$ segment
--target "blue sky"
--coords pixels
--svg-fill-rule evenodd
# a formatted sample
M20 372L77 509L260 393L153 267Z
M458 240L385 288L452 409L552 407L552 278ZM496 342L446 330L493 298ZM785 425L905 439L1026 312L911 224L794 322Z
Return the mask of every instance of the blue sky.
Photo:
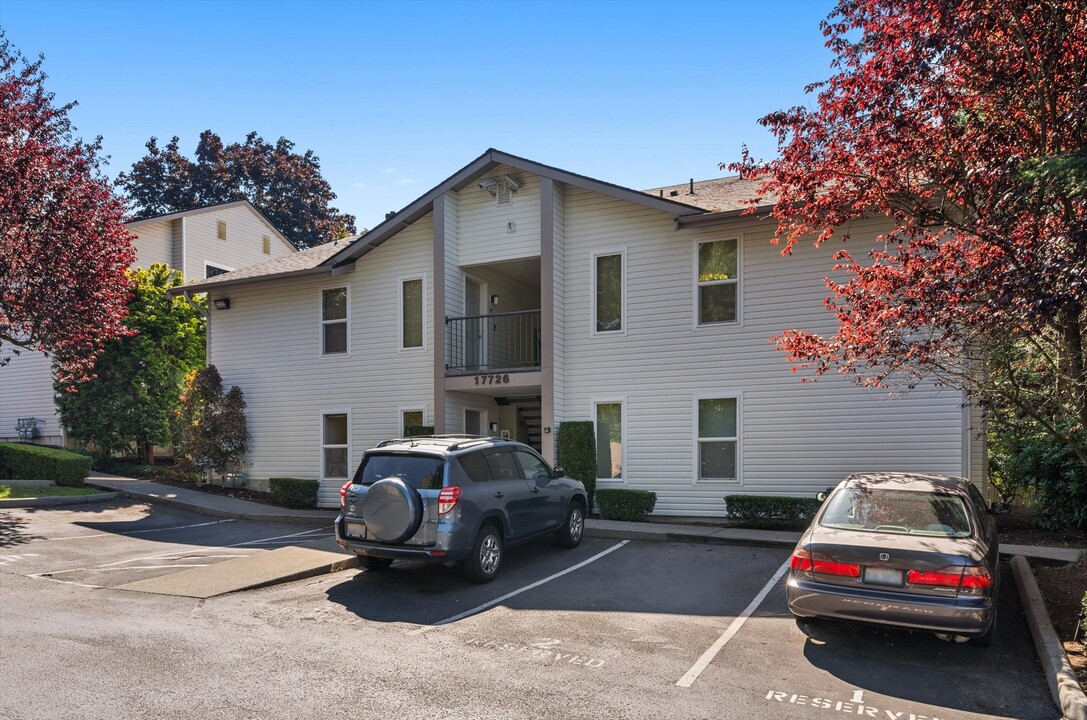
M637 189L720 176L717 163L737 159L743 142L762 158L775 154L773 139L756 121L769 111L811 102L802 87L830 76L830 58L818 25L834 5L825 1L731 2L57 2L0 0L0 24L13 44L28 57L44 54L48 85L58 102L79 101L71 115L82 137L101 135L114 177L143 155L148 138L180 136L182 149L191 156L201 130L212 129L229 143L254 130L270 142L283 136L317 153L341 210L356 214L358 227L372 227L490 147Z

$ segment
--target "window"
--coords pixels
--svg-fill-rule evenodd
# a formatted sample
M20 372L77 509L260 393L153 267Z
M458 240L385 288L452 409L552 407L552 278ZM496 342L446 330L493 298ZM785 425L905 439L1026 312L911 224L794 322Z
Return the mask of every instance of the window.
M623 446L623 402L597 402L595 406L595 421L597 452L597 478L602 480L613 479L622 480Z
M322 415L322 478L347 480L348 474L348 458L349 454L348 435L348 416L345 412Z
M322 355L344 354L348 353L348 293L346 287L322 290Z
M698 481L739 482L738 467L738 399L734 397L702 399L697 400L698 428Z
M594 333L621 332L624 328L625 304L624 300L625 268L625 252L593 255L593 309L594 313L593 328Z
M205 262L205 279L231 272L232 270L228 268L216 266Z
M494 480L517 480L522 479L522 471L512 452L500 451L489 453L484 455Z
M219 240L226 241L227 239L227 225L225 221L217 221L217 236Z
M271 240L269 236L262 236L262 250L263 254L267 255L271 255Z
M424 410L419 409L417 410L401 410L401 427L403 435L421 434L419 429L425 426Z
M401 313L401 349L422 348L424 344L424 287L422 278L401 280L401 293L400 297Z
M739 263L738 251L739 243L736 239L697 243L697 301L698 325L737 322L739 317L738 309Z
M551 478L551 472L547 465L544 461L534 454L526 451L519 450L514 453L518 462L522 469L524 477L530 480L543 480Z

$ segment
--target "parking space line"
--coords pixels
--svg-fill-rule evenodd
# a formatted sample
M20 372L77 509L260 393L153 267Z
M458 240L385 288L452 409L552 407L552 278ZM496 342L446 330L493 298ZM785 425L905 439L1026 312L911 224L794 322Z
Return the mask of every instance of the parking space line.
M615 551L627 544L630 540L623 540L617 544L571 567L485 603L471 609L439 621L431 625L423 626L405 633L410 636L421 635L442 625L452 623L480 612L522 593L535 588L583 567Z
M740 629L749 617L758 607L788 569L790 563L786 560L740 615L736 617L725 631L703 654L681 679L675 684L680 687L689 688L712 661L724 646Z
M129 536L133 535L201 527L230 522L236 522L236 519L224 519L215 521L177 526L128 531L106 532L92 534L88 535L53 538L42 538L42 540L53 542L88 539L100 537L106 537Z

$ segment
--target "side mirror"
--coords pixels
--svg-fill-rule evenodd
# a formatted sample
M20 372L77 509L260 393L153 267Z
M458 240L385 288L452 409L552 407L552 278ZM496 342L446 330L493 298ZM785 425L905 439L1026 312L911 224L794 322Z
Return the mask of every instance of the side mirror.
M1011 512L1011 504L1004 502L993 502L990 507L990 512L995 515L1007 514Z
M555 466L553 469L555 478L560 478L565 477L566 474L564 468L560 466Z
M825 501L829 495L826 491L821 491L816 494L816 498L821 502Z

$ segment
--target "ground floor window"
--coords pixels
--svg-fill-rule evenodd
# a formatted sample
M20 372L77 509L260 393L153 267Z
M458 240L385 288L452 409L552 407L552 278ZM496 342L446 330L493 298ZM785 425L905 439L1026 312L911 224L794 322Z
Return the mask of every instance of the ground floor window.
M622 480L623 450L623 403L619 401L595 402L594 420L595 424L597 452L597 478L603 480Z
M330 413L322 415L322 477L330 479L347 479L349 468L348 415L344 413Z
M739 425L738 398L734 397L697 399L698 447L698 480L716 482L738 482L738 429Z
M405 436L426 434L422 430L425 426L425 414L423 409L403 409L401 412L401 433Z

